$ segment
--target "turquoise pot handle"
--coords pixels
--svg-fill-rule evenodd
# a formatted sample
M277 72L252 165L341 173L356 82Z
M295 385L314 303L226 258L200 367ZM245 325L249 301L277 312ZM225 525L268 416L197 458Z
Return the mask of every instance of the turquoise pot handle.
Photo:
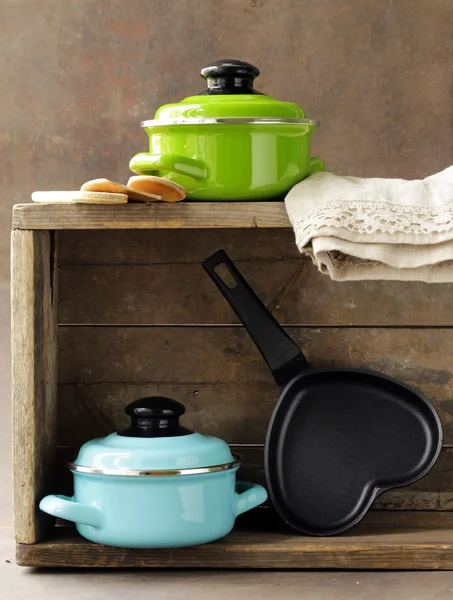
M93 506L81 504L74 501L70 497L62 495L50 495L43 498L38 506L44 512L56 517L74 522L78 524L96 527L100 527L102 523L102 514L100 508Z
M310 175L315 173L317 172L321 172L325 170L325 165L322 159L318 157L311 157L310 160Z
M173 172L190 177L197 180L205 180L208 176L208 168L205 162L201 160L172 153L166 154L153 154L144 152L136 154L130 161L129 167L132 171L140 175L148 175L155 171L168 171Z
M242 481L236 481L235 504L235 517L254 508L263 503L267 500L268 496L266 489L260 485Z

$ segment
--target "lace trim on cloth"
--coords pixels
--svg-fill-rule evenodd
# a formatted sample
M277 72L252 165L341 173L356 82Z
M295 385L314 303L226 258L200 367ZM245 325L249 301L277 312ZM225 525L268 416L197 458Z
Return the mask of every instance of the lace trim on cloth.
M368 234L376 232L389 233L419 234L440 233L453 229L453 205L445 204L434 207L412 206L404 206L382 201L378 203L362 201L342 200L336 200L306 210L298 219L295 225L298 235L304 238L302 242L304 246L309 240L314 232L323 227L330 227L343 228L358 234Z

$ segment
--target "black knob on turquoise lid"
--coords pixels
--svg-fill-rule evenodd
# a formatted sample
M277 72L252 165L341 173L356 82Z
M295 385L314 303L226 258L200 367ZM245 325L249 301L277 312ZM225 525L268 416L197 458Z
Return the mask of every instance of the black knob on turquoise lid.
M119 432L118 435L129 437L173 437L186 435L193 432L183 427L179 423L179 418L185 413L185 409L184 405L175 400L166 397L154 396L139 399L133 402L126 407L125 411L131 420L131 426L128 428Z
M224 59L210 63L201 69L201 76L206 79L207 89L198 95L243 94L262 94L253 88L253 81L260 73L258 68L244 61L233 59Z

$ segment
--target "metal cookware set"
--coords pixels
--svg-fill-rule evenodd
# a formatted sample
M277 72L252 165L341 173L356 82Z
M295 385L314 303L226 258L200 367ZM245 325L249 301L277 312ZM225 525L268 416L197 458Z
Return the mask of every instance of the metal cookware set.
M205 260L203 267L239 318L268 365L278 387L279 396L269 423L264 450L266 483L272 504L285 522L303 534L322 536L342 533L361 520L377 496L388 490L415 482L432 469L442 445L442 426L434 407L423 395L387 375L364 370L341 368L317 368L309 364L300 349L269 312L222 249ZM73 521L81 535L94 542L125 547L174 547L201 544L223 537L232 530L237 516L265 502L268 493L262 486L235 480L241 461L222 440L188 430L178 422L185 410L181 403L160 396L136 400L125 409L132 422L129 428L85 443L69 466L74 478L74 496L50 495L41 500L40 508L51 515ZM299 105L279 101L254 90L253 81L260 71L246 63L231 60L212 63L201 71L208 84L205 92L159 109L154 120L142 124L149 137L149 152L137 154L130 162L135 173L164 175L187 189L189 198L200 200L257 200L285 193L297 182L323 167L322 160L310 156L310 136L317 122L308 120ZM228 270L228 281L221 275Z

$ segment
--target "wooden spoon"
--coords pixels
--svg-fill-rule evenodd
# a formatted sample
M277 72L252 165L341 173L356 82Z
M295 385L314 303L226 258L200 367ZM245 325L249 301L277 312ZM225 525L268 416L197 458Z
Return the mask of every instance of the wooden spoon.
M123 204L127 203L128 199L127 195L122 193L111 193L79 191L61 191L54 190L50 191L37 191L33 192L31 197L34 202L49 203L64 203L71 204L75 203L98 204Z
M101 178L99 179L91 180L82 185L81 191L102 192L126 194L130 200L146 202L161 200L161 196L156 194L141 192L117 182L112 181L105 178Z
M150 194L156 194L160 196L162 201L167 202L177 202L186 198L186 190L181 186L163 177L151 176L132 176L129 180L127 186L137 191Z

